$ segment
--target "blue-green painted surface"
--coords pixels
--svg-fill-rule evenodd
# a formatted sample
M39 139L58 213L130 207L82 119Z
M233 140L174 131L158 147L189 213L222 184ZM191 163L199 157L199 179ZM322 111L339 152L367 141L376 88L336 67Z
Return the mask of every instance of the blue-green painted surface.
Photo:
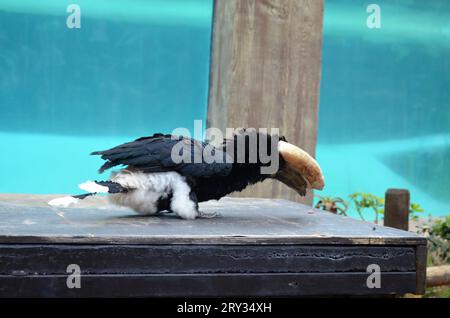
M347 199L349 194L355 192L368 192L383 197L386 188L405 188L411 190L411 200L422 205L428 213L435 215L445 215L450 213L450 2L446 0L423 1L417 0L381 0L377 1L325 0L323 49L323 61L319 119L319 139L317 155L325 173L327 186L322 194L337 196ZM369 15L366 10L370 3L377 3L381 9L381 29L371 29L367 27L366 20Z
M206 118L212 14L213 0L82 0L76 1L50 0L0 0L0 167L0 193L78 193L77 184L84 180L107 178L95 174L101 160L88 156L91 151L110 147L133 138L158 132L170 132L177 127L193 128L194 120ZM81 10L81 29L69 29L66 24L67 6L72 3L78 3Z

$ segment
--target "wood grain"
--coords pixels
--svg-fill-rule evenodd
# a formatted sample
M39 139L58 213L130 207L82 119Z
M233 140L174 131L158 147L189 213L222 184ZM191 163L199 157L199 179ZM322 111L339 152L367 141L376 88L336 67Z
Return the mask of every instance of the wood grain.
M32 275L20 276L0 275L0 297L87 297L91 298L102 297L264 297L301 296L376 295L388 295L395 294L400 295L414 292L415 272L408 272L382 273L382 281L381 288L367 288L366 281L368 276L367 272L350 272L348 273L280 273L236 274L146 274L89 274L81 276L81 288L68 289L66 283L67 275Z
M269 273L346 272L363 272L375 261L386 272L415 272L415 250L413 246L377 246L357 245L353 246L293 245L280 246L276 245L122 245L35 244L0 244L0 275L13 275L17 273L32 275L65 274L67 265L73 263L82 265L83 273L112 274L181 274L253 273Z
M416 274L417 272L416 279L416 294L424 294L426 289L427 271L427 245L418 245L416 248Z
M280 128L280 134L285 136L289 142L300 146L314 156L317 132L317 118L321 63L323 0L249 0L245 1L231 0L216 0L215 4L208 115L208 127L216 127L223 130L227 127ZM283 198L307 203L311 203L311 192L306 198L302 198L281 183L268 180L243 192L239 196Z
M426 245L426 239L413 233L376 225L358 220L339 216L300 204L280 199L236 198L224 198L217 202L213 201L200 204L200 210L220 215L216 218L192 220L182 220L172 213L165 213L159 216L147 217L138 215L129 209L112 206L99 198L89 198L85 205L58 209L49 206L29 205L19 205L2 202L0 197L0 244L127 244L181 244L259 245L264 244L287 245L297 244L338 245L414 245Z

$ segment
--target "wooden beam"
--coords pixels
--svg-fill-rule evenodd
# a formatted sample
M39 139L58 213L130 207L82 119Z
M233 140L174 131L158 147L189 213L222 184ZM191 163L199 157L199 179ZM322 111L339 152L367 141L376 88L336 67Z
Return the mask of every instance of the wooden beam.
M424 294L426 289L427 271L427 252L428 252L426 243L421 245L416 246L416 290L415 294L419 295Z
M323 0L215 0L208 117L207 126L221 128L224 132L226 127L280 128L280 132L290 142L300 146L314 156L317 132L317 118L321 64ZM311 193L306 200L279 182L266 181L243 192L239 196L283 198L311 203Z
M401 295L414 292L414 272L388 272L383 274L381 287L371 289L366 287L367 272L325 273L239 273L205 274L188 273L184 274L132 274L128 273L118 274L81 274L81 288L68 289L66 282L69 274L59 275L52 274L44 275L0 275L0 297L16 298L55 297L65 298L70 297L87 297L92 298L107 297L250 297L323 296L356 295L367 296L396 294Z
M450 265L441 265L443 266L438 266L428 267L426 273L426 283L427 287L441 286L450 285Z
M385 195L385 206L384 225L408 231L409 216L410 198L410 194L408 190L400 189L388 189Z

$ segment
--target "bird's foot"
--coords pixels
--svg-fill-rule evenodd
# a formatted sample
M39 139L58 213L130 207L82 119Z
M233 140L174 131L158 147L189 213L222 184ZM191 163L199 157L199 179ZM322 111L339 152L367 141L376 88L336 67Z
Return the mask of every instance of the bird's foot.
M160 210L162 211L158 211L157 214L158 215L162 216L161 215L173 214L173 211L169 210Z
M214 218L219 216L221 215L217 212L208 212L198 211L197 214L197 218Z

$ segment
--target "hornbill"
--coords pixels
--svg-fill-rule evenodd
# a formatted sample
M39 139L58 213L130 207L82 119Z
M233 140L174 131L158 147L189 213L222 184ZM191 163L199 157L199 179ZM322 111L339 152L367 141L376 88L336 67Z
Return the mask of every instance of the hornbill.
M284 137L260 132L255 130L244 129L234 133L232 137L224 140L221 146L215 147L208 143L185 137L157 133L152 136L140 138L105 151L95 151L90 155L98 155L106 161L99 169L100 173L117 166L125 166L120 170L113 173L108 181L89 181L78 186L89 193L86 194L56 199L48 202L52 205L67 206L95 193L110 193L110 201L117 205L129 207L143 215L153 215L165 210L173 212L185 220L209 215L198 210L198 203L210 200L217 200L233 192L241 191L250 185L269 179L278 179L304 197L308 188L321 190L324 186L324 179L319 165L310 155L298 147L288 143ZM272 164L266 155L278 162L277 169L269 173L263 173L263 168L268 168ZM209 154L209 158L202 155ZM183 156L181 162L179 156Z

